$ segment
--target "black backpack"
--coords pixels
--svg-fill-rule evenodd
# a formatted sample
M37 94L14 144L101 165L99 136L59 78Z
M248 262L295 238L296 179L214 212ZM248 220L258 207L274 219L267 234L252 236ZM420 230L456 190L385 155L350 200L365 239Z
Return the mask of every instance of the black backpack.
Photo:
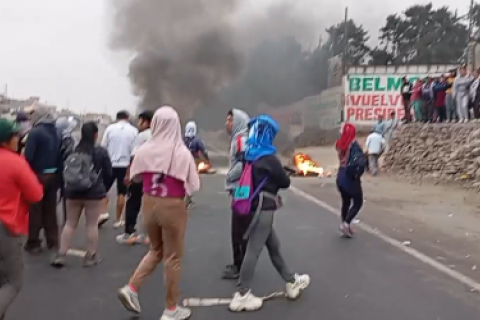
M363 152L358 143L354 142L350 146L348 162L346 168L346 172L350 177L354 179L358 179L362 176L365 171L366 165L366 161L365 156Z
M64 186L66 191L75 193L76 192L85 192L94 186L97 182L100 176L100 172L95 171L92 155L76 152L74 152L68 156L64 162L63 177Z

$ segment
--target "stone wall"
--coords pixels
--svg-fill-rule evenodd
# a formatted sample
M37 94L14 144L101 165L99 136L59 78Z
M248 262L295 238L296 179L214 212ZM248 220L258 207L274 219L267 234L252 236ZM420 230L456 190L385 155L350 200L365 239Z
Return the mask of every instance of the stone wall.
M404 176L417 181L426 179L441 182L449 183L456 182L468 188L480 189L480 123L458 124L418 124L414 123L402 126L395 134L392 142L384 158L383 165L387 171Z

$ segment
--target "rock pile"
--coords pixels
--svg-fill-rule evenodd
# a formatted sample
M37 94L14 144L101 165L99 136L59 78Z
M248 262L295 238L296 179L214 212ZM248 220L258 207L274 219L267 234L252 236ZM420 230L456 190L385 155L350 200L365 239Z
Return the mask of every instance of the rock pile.
M396 132L383 161L383 165L387 171L402 175L415 180L429 179L439 182L449 182L456 181L467 187L480 189L480 123L471 123L467 124L412 124L404 125Z

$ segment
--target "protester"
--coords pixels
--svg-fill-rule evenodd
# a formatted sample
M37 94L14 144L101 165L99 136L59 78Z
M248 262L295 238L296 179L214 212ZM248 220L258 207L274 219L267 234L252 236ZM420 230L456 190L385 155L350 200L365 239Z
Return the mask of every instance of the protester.
M104 133L101 145L107 150L112 163L114 179L116 182L117 189L116 212L116 220L114 224L114 228L118 228L125 224L123 219L122 221L122 215L125 205L125 198L128 190L125 181L127 170L130 164L130 160L135 140L138 134L138 130L129 123L129 114L125 111L119 111L116 117L117 122L108 126ZM99 219L99 225L103 224L109 217L108 212L103 214Z
M455 79L453 86L453 96L456 104L458 117L460 123L464 123L468 122L469 116L469 88L474 80L471 76L467 74L467 69L466 65L462 65L459 70L459 75Z
M386 142L382 135L380 131L373 131L367 138L365 145L367 152L368 156L369 170L372 175L375 176L377 175L379 170L378 166L378 162L380 157L383 153L385 149Z
M130 180L130 173L128 169L125 180L128 187L128 195L126 203L125 216L125 229L123 234L116 237L117 243L131 245L137 243L146 242L147 238L144 236L136 233L136 226L138 217L141 207L143 192L143 182L135 182ZM150 139L152 135L150 127L153 116L153 111L144 111L139 115L138 124L139 133L134 143L134 148L133 146L131 161L133 161L136 152L140 146Z
M423 121L422 104L423 106L422 93L423 85L423 81L422 79L418 79L414 84L411 97L413 109L414 109L415 121L418 122Z
M385 131L384 136L386 140L387 146L390 145L391 142L393 137L393 134L398 127L399 126L399 122L397 118L396 119L396 115L395 111L392 111L390 114L390 119L386 122L385 127Z
M351 225L352 222L359 212L363 204L363 194L361 182L361 176L363 172L362 165L363 152L359 144L355 141L356 132L355 128L351 123L346 123L343 128L341 136L336 143L336 148L339 160L339 168L336 183L342 199L341 216L342 223L340 229L343 236L349 237L353 237L353 231Z
M227 113L226 126L226 130L231 139L230 146L230 163L229 170L226 176L226 190L232 194L243 171L244 152L246 143L248 136L248 125L250 118L243 110L233 109ZM222 279L238 279L240 270L244 259L247 243L243 238L249 223L248 217L243 216L236 214L232 209L231 216L231 241L233 257L233 264L227 265L222 275Z
M197 127L195 122L191 121L186 124L185 131L185 136L184 140L186 145L189 149L193 156L197 165L199 161L203 158L208 161L210 161L209 158L208 153L203 143L203 142L197 134ZM187 197L187 204L190 209L194 204L192 197Z
M38 107L33 113L31 117L32 128L28 135L25 148L25 158L43 186L43 199L38 203L32 205L30 209L29 230L29 236L25 246L25 250L30 253L38 253L42 250L40 236L40 232L43 228L48 250L58 250L58 239L57 204L57 192L59 187L61 171L61 157L60 148L61 142L55 126L55 120L49 111Z
M180 122L177 112L171 107L166 106L157 110L154 114L151 127L152 133L152 138L141 146L135 154L130 170L130 178L135 181L142 178L143 186L142 215L150 241L150 247L149 251L140 263L128 284L118 290L118 297L127 310L137 313L141 312L137 294L147 277L151 275L159 263L164 262L164 274L166 289L166 307L160 320L183 320L189 318L192 313L189 309L179 306L180 264L184 249L184 240L188 214L184 201L185 195L190 194L200 189L200 181L194 161L182 138Z
M436 113L438 117L438 121L442 123L447 121L447 110L446 106L447 92L451 87L451 84L448 83L446 77L442 75L438 83L434 87L435 105Z
M17 152L18 154L22 154L23 151L25 146L26 141L26 137L31 129L31 124L29 118L29 117L26 113L20 112L18 112L16 118L16 123L19 127L19 142Z
M79 220L84 210L85 216L86 232L88 241L87 248L87 252L84 258L84 267L90 267L96 265L101 261L97 253L98 237L98 229L97 222L102 209L102 200L106 195L111 186L113 181L112 166L107 151L100 146L96 146L96 142L98 138L98 126L93 122L87 122L82 126L80 142L71 155L66 159L63 177L65 185L65 196L67 200L67 209L66 222L61 235L60 249L51 264L55 267L60 268L64 266L66 253L70 247L71 239L78 226Z
M21 128L6 119L0 119L0 161L2 165L2 173L0 177L0 255L1 259L0 268L0 319L5 319L7 310L19 292L22 286L24 269L23 258L21 250L21 237L28 234L28 205L40 201L43 195L43 188L25 160L16 153L18 145Z
M262 115L250 121L250 131L245 156L245 160L253 164L252 172L253 190L259 188L257 196L253 199L249 216L251 221L246 232L241 236L249 241L241 269L237 290L229 306L230 310L235 312L259 310L263 304L263 300L255 296L251 291L252 283L255 269L262 250L266 246L272 263L277 271L286 283L286 296L290 299L297 299L301 292L310 285L310 276L292 273L286 264L280 250L280 242L273 227L273 223L275 211L280 207L281 199L278 195L278 190L288 188L290 184L290 179L287 175L276 155L276 149L273 145L273 141L279 129L278 124L270 116Z
M453 88L452 88L454 81L456 77L456 70L451 70L447 78L447 82L450 86L446 91L446 106L447 118L446 122L452 122L456 121L457 117L456 110L455 101L453 97Z
M411 95L413 87L412 83L410 82L406 76L405 75L402 79L402 85L401 89L403 108L404 106L405 118L404 117L406 123L412 122L411 121L412 117L411 116L411 111L410 107Z
M434 93L433 89L435 85L435 80L431 77L427 77L426 81L423 85L422 90L422 98L423 102L422 107L422 121L425 122L432 122L433 120L434 106Z
M208 153L201 139L197 134L197 127L195 122L191 121L186 124L185 131L185 136L184 140L186 145L196 160L198 160L203 157L205 160L209 161Z
M384 119L382 115L379 115L378 118L378 122L374 125L373 130L379 132L383 135L385 132L385 124L387 124L383 121Z
M480 120L480 104L479 106L480 100L480 74L479 70L475 70L473 75L474 79L474 80L470 87L469 91L470 95L471 107L473 110L473 117L476 121Z

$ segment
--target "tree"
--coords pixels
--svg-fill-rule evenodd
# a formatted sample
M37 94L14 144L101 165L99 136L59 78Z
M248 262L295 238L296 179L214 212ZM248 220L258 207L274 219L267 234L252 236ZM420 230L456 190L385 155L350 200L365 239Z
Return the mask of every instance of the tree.
M369 39L368 32L364 30L363 25L358 25L352 20L348 20L347 25L348 51L346 57L346 61L347 65L360 65L368 55L371 49L366 44ZM345 35L345 22L343 22L329 27L326 31L328 34L328 40L326 45L329 50L332 57L339 55L343 57L346 42Z
M401 15L394 14L387 17L385 25L380 30L380 36L381 46L375 53L375 58L372 54L372 60L383 60L388 56L393 64L434 64L457 63L462 57L466 49L468 36L467 28L461 21L457 14L450 11L445 7L434 10L431 3L426 5L415 5L410 7Z

